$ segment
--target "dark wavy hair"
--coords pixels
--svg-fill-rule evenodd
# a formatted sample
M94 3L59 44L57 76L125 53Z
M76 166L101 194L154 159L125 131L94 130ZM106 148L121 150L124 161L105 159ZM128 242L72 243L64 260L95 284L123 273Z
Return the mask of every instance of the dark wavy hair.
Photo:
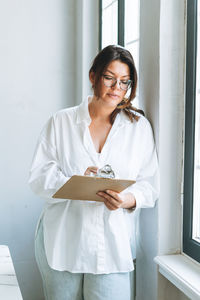
M94 75L94 81L93 88L95 96L99 97L100 89L100 83L101 77L104 73L109 64L113 61L117 60L128 65L130 72L130 78L132 81L130 93L129 97L124 99L118 104L116 108L112 113L110 119L112 125L117 115L122 109L129 118L133 123L134 118L137 122L140 116L135 112L138 112L144 116L144 112L132 106L131 101L135 98L136 94L137 82L137 73L132 55L128 50L120 46L113 45L109 45L100 51L95 58L89 71L89 76L92 72Z

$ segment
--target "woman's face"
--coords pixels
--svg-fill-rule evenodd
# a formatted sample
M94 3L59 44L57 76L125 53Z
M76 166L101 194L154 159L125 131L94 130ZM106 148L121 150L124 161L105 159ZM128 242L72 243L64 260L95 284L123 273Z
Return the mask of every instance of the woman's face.
M106 105L115 109L118 104L122 101L127 91L123 89L121 89L120 85L120 83L123 88L126 83L130 78L130 73L129 66L126 64L118 60L115 60L110 63L102 75L100 79L99 90L99 100L104 102Z

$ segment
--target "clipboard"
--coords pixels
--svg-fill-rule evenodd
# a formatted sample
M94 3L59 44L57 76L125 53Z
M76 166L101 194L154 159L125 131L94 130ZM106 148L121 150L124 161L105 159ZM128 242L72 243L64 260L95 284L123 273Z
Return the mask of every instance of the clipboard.
M102 198L96 194L96 193L100 191L104 191L107 189L114 190L112 191L120 192L127 188L129 186L135 183L136 182L132 180L116 179L97 177L88 176L74 175L53 195L53 198L67 199L76 200L83 200L98 201L102 202Z

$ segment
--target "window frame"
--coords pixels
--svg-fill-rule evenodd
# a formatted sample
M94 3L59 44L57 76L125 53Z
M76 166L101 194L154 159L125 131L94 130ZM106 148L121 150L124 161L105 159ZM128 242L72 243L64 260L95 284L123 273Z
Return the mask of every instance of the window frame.
M197 44L197 6L198 0L191 1L187 1L187 35L186 58L186 91L185 114L185 141L184 164L184 181L183 216L183 252L192 258L199 262L200 262L200 245L197 241L192 238L193 214L193 194L194 172L194 158L195 136L195 112L196 90L196 66Z

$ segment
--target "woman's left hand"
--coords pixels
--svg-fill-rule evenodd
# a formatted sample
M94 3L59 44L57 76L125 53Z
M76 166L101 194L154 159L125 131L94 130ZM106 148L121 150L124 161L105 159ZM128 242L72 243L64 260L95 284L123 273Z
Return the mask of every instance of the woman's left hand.
M107 190L105 191L101 191L96 194L103 198L104 203L109 210L115 210L119 208L131 208L135 207L136 203L135 197L130 193L125 194L121 194L111 190Z
M123 196L118 193L111 190L106 190L105 192L103 191L97 193L97 195L98 195L103 198L103 200L107 208L111 210L115 210L121 207L124 201Z

